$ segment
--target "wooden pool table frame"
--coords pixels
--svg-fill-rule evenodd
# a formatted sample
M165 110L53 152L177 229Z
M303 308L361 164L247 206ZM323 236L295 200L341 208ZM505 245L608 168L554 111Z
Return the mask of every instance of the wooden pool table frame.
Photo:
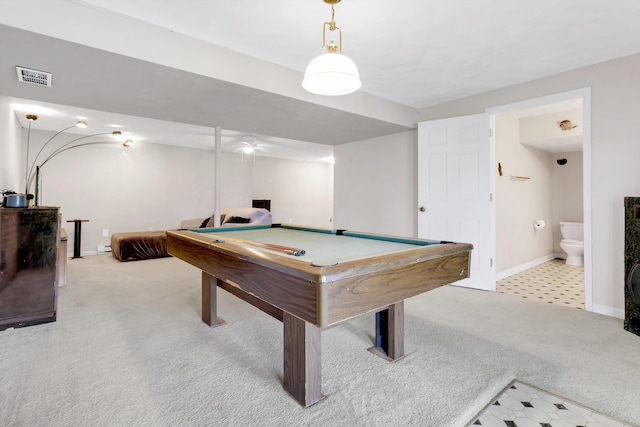
M381 312L383 320L382 337L383 347L369 350L390 360L396 360L404 356L404 300L469 276L470 254L473 245L462 243L433 244L393 254L343 262L333 266L317 267L294 257L275 253L229 240L221 242L214 239L215 233L204 234L186 230L167 231L168 252L202 270L202 320L211 327L221 326L225 322L217 316L217 286L227 291L283 322L284 367L283 388L303 406L309 406L321 400L321 330L346 320L371 312Z

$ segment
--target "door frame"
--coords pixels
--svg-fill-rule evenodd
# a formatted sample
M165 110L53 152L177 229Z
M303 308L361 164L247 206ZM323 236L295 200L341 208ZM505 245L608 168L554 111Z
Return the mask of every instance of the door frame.
M491 154L492 164L495 163L495 115L512 111L530 108L580 98L583 102L582 116L583 120L583 212L584 234L584 271L585 311L593 311L593 289L592 270L593 266L592 253L592 215L591 206L592 173L591 112L591 88L587 87L499 106L486 109L485 112L490 114L491 132ZM496 244L495 227L495 215L492 213L492 257L495 261L495 248ZM491 192L495 195L495 174L491 168ZM493 262L492 271L495 287L495 262Z

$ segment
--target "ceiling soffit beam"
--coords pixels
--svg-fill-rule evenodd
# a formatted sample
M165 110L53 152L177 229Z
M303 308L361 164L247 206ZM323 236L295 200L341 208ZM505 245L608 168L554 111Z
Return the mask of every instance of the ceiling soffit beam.
M236 84L343 111L411 128L416 127L417 119L416 109L369 95L363 91L340 97L325 97L308 93L300 85L303 73L227 50L162 28L107 11L69 1L53 0L42 2L31 0L4 4L0 23L122 55ZM55 21L49 18L56 15Z
M407 131L410 127L309 102L223 81L184 71L10 27L0 25L0 46L4 54L0 57L0 68L13 72L0 74L1 95L36 100L116 113L211 127L218 126L228 129L324 144L334 145ZM45 88L17 82L15 70L17 64L53 73L53 86Z

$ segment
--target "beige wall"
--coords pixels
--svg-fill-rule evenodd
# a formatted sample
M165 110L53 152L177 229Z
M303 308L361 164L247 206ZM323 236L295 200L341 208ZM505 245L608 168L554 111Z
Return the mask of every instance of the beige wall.
M24 158L21 149L21 138L22 130L14 113L11 108L8 98L0 95L0 189L5 190L9 190L21 193L24 192Z
M214 167L215 153L211 151L149 143L138 143L127 149L118 144L95 145L69 150L53 158L42 169L42 204L61 207L62 223L73 241L73 225L65 221L75 218L89 219L82 227L82 254L95 253L98 245L108 244L112 233L130 231L157 230L178 228L183 219L209 216L213 213L215 175ZM257 158L255 163L237 153L221 153L221 189L220 200L222 207L250 206L252 198L271 198L278 218L291 218L309 225L330 226L333 196L331 164ZM54 132L32 131L30 153L32 158ZM58 135L53 143L53 147L61 146L73 137ZM19 139L22 146L26 138L26 132L18 126ZM276 193L263 191L267 187L278 188ZM23 176L24 164L14 169ZM109 230L109 236L103 237L103 229ZM11 179L20 179L11 174Z
M527 141L553 140L554 145L561 145L563 141L557 126L557 117L569 118L574 123L582 123L580 110L567 113L518 118L516 114L496 114L495 127L495 161L502 164L504 176L495 175L496 209L496 274L497 280L523 270L555 256L566 257L559 245L561 238L560 221L583 222L583 152L550 153L522 144ZM536 231L530 226L535 217L545 221L547 227ZM531 171L523 174L532 178L528 181L512 181L508 175L523 175L518 170ZM568 159L566 165L558 165L557 159ZM575 133L580 137L582 131L575 128Z
M640 156L640 145L638 141L640 126L637 115L640 110L640 80L637 76L640 65L640 54L489 92L420 110L420 120L430 120L479 113L494 107L583 88L591 88L591 105L584 108L591 111L591 161L589 165L593 181L585 184L591 189L591 206L585 207L591 211L593 278L593 292L592 299L594 311L622 317L624 304L623 288L624 284L624 224L623 197L640 194L640 170L637 166L637 160Z
M274 223L290 223L323 228L332 228L333 206L333 165L329 163L295 161L291 160L267 157L256 157L253 167L253 199L271 199L271 210Z
M570 152L568 153L553 153L552 158L551 165L553 173L552 177L553 187L552 195L553 197L553 210L554 252L566 258L566 256L559 245L561 239L560 222L583 222L584 218L583 211L583 152ZM566 165L559 165L556 159L567 159Z
M501 114L495 116L495 162L501 164L503 173L502 177L495 171L496 274L548 256L553 253L552 198L552 180L551 153L520 144L519 118L511 114ZM533 223L537 220L543 220L548 226L539 230L534 229ZM531 178L527 180L511 179L511 176L525 176Z
M336 228L415 237L417 228L416 167L417 133L412 131L340 145L334 149L335 163L334 167L335 177L334 212Z
M493 108L584 88L591 89L591 104L583 106L591 116L590 136L591 142L590 162L586 165L593 179L585 184L591 193L591 204L584 207L591 213L592 293L591 302L594 311L619 317L624 317L624 224L623 197L640 194L640 170L637 166L637 160L640 156L640 146L637 142L640 129L637 113L640 109L640 81L637 77L637 71L640 67L640 54L628 57L422 109L419 113L419 121L438 119L481 113ZM334 215L336 226L343 228L365 227L375 231L407 235L416 235L416 180L415 131L347 144L336 147Z
M110 243L110 236L103 237L102 231L107 228L110 234L121 232L178 228L181 220L209 215L213 212L214 198L214 152L210 151L149 143L138 143L129 148L125 148L118 144L86 146L63 152L48 162L42 169L41 205L57 206L61 208L63 225L73 239L73 226L65 222L69 219L81 218L90 220L82 228L82 252L88 254L97 250L97 245ZM223 153L222 163L221 202L224 206L250 206L251 196L251 164L240 160L240 154ZM32 157L53 133L41 131L32 132ZM69 139L66 135L59 135L53 146L59 146Z

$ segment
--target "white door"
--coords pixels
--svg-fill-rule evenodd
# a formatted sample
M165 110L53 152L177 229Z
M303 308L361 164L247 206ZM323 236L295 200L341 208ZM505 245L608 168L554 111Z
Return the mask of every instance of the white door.
M420 238L470 243L474 246L471 256L470 278L454 283L457 285L486 290L495 290L493 260L493 237L491 178L491 157L490 116L486 114L479 114L448 119L420 122L418 130L418 204L420 211L418 215L418 233Z

